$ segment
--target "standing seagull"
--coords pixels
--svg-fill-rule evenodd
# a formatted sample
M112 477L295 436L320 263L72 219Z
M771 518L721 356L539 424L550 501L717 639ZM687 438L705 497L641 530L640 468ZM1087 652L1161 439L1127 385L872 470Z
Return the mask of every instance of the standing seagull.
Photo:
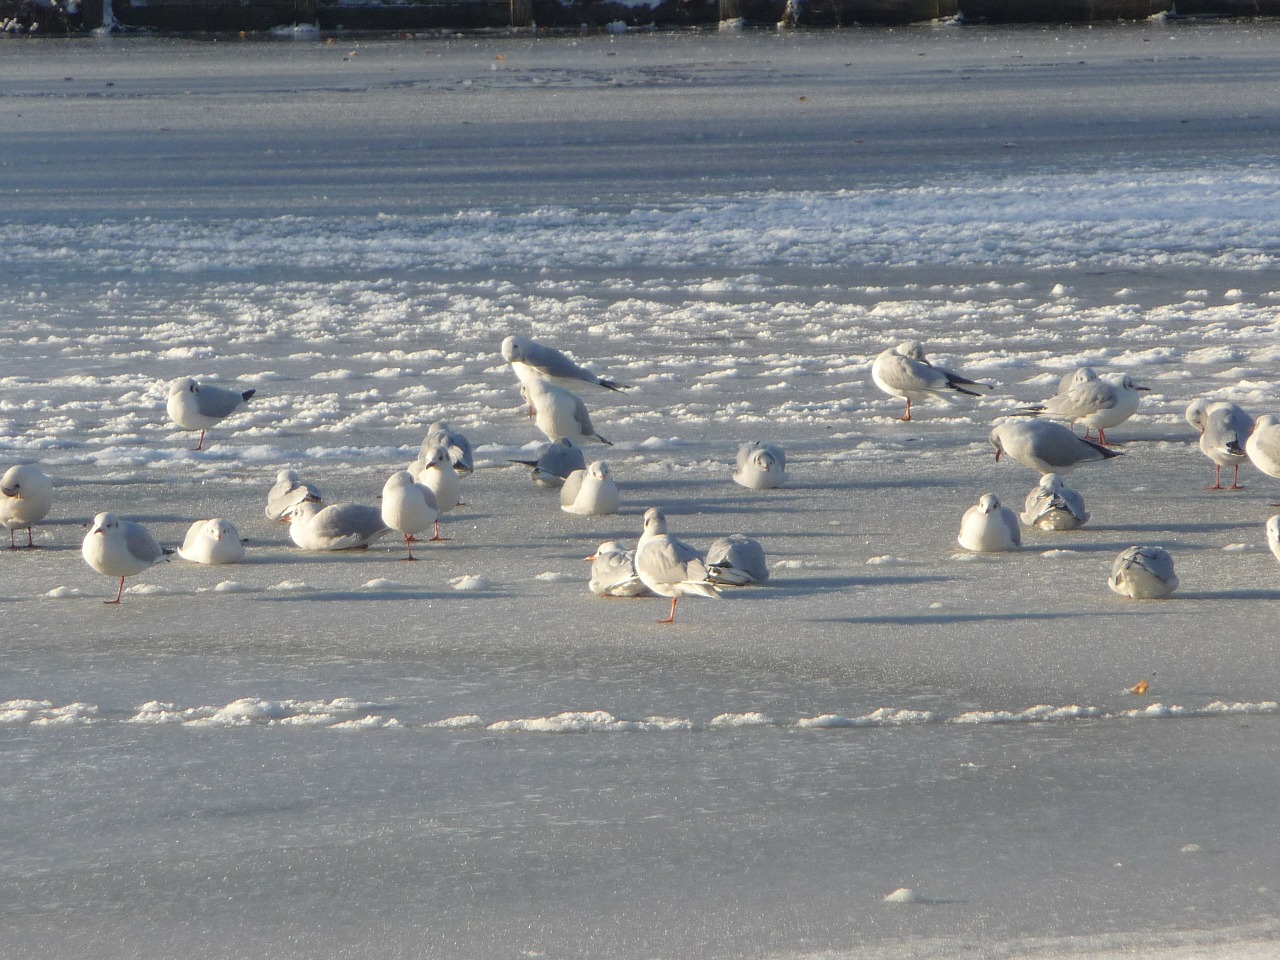
M916 341L906 341L881 353L873 363L871 372L873 381L883 392L906 400L906 412L900 420L911 421L911 400L933 396L955 404L955 393L978 397L981 391L994 389L993 385L974 381L932 364L926 358L922 345Z
M1068 428L1056 422L1039 420L1011 419L998 424L991 432L989 437L997 462L1005 452L1013 459L1044 474L1065 472L1083 463L1114 458L1122 454L1077 436Z
M413 535L424 531L438 521L439 512L435 495L429 487L416 482L408 471L400 471L391 475L384 485L381 500L381 514L383 522L389 527L403 534L408 555L404 559L408 561L418 560L412 554Z
M201 450L206 430L228 417L255 394L256 390L238 392L217 387L199 384L191 378L183 378L174 381L169 387L167 405L168 416L182 429L201 431L199 441L194 450Z
M416 478L417 482L429 489L435 499L437 514L433 522L433 534L432 541L442 541L446 539L440 536L439 517L453 510L460 502L461 482L452 464L448 448L438 444L426 457L426 462L418 472Z
M528 385L531 380L538 379L550 381L567 388L574 388L584 383L599 386L612 391L628 390L631 386L600 376L579 365L561 351L521 336L507 336L501 346L502 356L512 367L522 384Z
M121 603L125 578L139 573L168 558L170 552L161 547L143 525L120 519L113 513L105 512L97 515L82 544L82 557L93 569L107 576L119 579L119 587L116 599L103 602L109 605Z
M957 541L966 550L977 553L999 552L1017 550L1021 544L1021 535L1017 517L1012 510L1002 506L996 494L983 494L977 504L968 508L963 516Z
M788 478L785 453L781 447L759 441L752 441L741 446L738 451L736 465L732 478L736 483L749 489L768 489L780 487Z
M1111 379L1101 378L1079 382L1066 391L1048 399L1045 403L1028 408L1029 413L1085 424L1087 440L1091 431L1097 430L1099 444L1107 445L1105 430L1117 426L1132 417L1139 405L1142 392L1147 392L1150 388L1137 385L1128 373Z
M297 472L291 469L282 469L277 474L275 483L268 493L268 500L264 511L267 518L279 522L285 522L285 516L292 507L301 502L322 502L323 498L318 488L311 484L301 481Z
M1214 402L1202 398L1192 402L1188 407L1185 414L1187 420L1200 434L1199 445L1202 452L1215 463L1215 483L1208 490L1243 489L1238 483L1238 473L1240 465L1248 460L1245 446L1254 426L1253 418L1236 404L1224 401ZM1222 487L1220 474L1223 466L1233 466L1233 484L1229 487Z
M0 526L8 529L11 536L11 549L18 549L14 539L14 531L25 528L28 534L28 548L35 547L32 537L32 527L47 516L52 504L52 481L34 464L12 466L0 479Z
M581 398L569 390L539 379L535 378L524 385L523 389L535 412L537 426L549 440L554 441L566 437L580 444L587 440L594 440L607 445L613 445L610 441L596 433L586 407Z
M719 598L719 589L710 579L711 574L702 558L692 546L666 534L666 516L656 508L649 508L644 515L643 533L637 545L635 560L637 576L653 593L672 598L668 616L657 623L673 623L677 601L680 596L699 596Z
M1121 552L1113 563L1108 583L1113 592L1134 599L1154 599L1167 597L1177 588L1179 581L1175 573L1172 556L1164 548L1157 546L1132 546Z

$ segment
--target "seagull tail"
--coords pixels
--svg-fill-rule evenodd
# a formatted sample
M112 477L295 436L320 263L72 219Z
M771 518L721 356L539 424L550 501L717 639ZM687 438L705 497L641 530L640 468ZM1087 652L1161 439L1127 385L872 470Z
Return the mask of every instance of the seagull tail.
M255 395L256 391L255 389L251 389L243 392L241 396L244 401L248 401L252 397Z

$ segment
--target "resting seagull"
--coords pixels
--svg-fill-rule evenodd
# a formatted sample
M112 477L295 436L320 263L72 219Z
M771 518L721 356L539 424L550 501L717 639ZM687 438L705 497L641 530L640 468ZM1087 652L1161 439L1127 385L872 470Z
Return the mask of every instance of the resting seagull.
M197 383L193 378L182 378L173 382L169 387L167 403L167 412L172 421L180 427L189 430L200 430L200 438L194 450L201 451L206 430L216 425L236 411L255 394L255 390L240 392Z

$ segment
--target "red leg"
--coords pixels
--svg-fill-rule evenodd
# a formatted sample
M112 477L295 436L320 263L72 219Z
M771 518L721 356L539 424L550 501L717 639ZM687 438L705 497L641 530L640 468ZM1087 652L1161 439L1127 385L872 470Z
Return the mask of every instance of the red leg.
M664 619L660 619L656 622L667 624L674 623L674 616L678 597L672 597L670 609L668 617Z
M120 579L119 587L117 596L114 600L104 601L104 604L109 605L119 605L122 601L122 595L125 579L122 575Z
M405 534L404 536L406 548L407 548L408 554L406 558L402 558L402 562L407 561L417 561L418 558L414 557L412 553L412 546L411 546L413 539L411 534Z
M1234 464L1233 482L1229 489L1234 490L1242 490L1246 488L1238 484L1238 478L1239 464Z
M431 542L446 542L451 538L444 538L440 536L440 526L438 518L434 523L433 532L433 537L431 538Z
M912 420L911 411L911 402L910 398L906 398L906 410L903 417L898 418L900 421L907 422Z
M1216 463L1215 463L1215 481L1214 485L1207 487L1206 490L1220 490L1224 489L1221 484L1220 479L1220 475L1221 465Z
M199 441L195 448L191 448L193 452L202 450L203 440L205 436L205 430L201 430Z

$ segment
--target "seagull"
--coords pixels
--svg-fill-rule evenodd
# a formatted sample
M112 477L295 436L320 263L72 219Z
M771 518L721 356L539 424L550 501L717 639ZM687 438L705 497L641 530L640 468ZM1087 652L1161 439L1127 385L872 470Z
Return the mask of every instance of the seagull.
M634 552L626 550L618 541L607 541L600 544L595 553L585 559L593 564L588 589L598 597L633 597L653 595L636 574L634 562Z
M1238 473L1240 465L1248 460L1245 446L1254 425L1252 417L1236 404L1224 401L1214 402L1203 398L1192 401L1185 413L1186 420L1200 433L1199 445L1202 452L1215 463L1215 483L1208 490L1243 489L1238 483ZM1223 466L1233 466L1233 484L1229 487L1222 487L1220 474Z
M1114 458L1123 455L1095 442L1078 437L1068 428L1056 422L1042 420L1008 419L996 425L989 436L997 461L1006 453L1013 459L1044 474L1065 472L1083 463Z
M1091 366L1081 366L1064 375L1060 380L1057 391L1058 395L1065 394L1072 388L1082 383L1098 380L1098 375Z
M1138 386L1129 374L1125 374L1112 378L1098 378L1077 383L1064 393L1059 393L1042 404L1027 408L1028 413L1085 424L1087 440L1093 430L1097 431L1099 444L1107 445L1105 430L1125 422L1137 411L1141 398L1141 393L1149 391L1150 387Z
M424 464L433 447L443 445L447 448L453 468L460 473L472 473L475 469L471 443L465 435L453 430L446 421L441 420L433 422L429 427L418 458Z
M277 474L275 483L269 492L265 513L267 519L279 522L285 522L285 515L291 507L301 502L322 502L323 498L318 488L311 484L301 481L297 472L291 469L282 469Z
M1059 531L1075 529L1086 523L1090 515L1085 509L1083 497L1077 492L1067 487L1061 477L1054 473L1042 475L1040 482L1028 495L1020 518L1026 526L1048 531Z
M8 528L11 538L11 549L19 549L14 539L14 531L26 528L28 535L27 549L35 547L32 537L32 527L47 516L52 506L52 482L39 467L32 463L10 467L0 479L0 527Z
M109 605L121 604L125 578L139 573L168 558L172 551L162 548L143 525L118 518L114 513L105 512L96 515L89 531L82 543L82 555L87 564L98 572L110 577L119 577L119 587L116 599L103 602Z
M566 388L575 388L584 383L599 386L612 391L628 390L631 386L597 375L576 363L561 351L522 336L507 336L501 346L502 356L511 366L523 385L534 379L549 381Z
M208 385L200 385L192 378L183 378L174 381L169 387L167 405L168 416L182 429L201 431L199 441L194 450L202 450L206 430L224 420L255 394L256 390L238 392Z
M326 506L311 502L303 502L293 506L286 515L290 523L290 535L296 545L304 550L329 551L367 548L369 544L391 531L382 520L379 508L351 503L342 503Z
M906 400L906 412L900 420L911 421L911 400L933 396L955 404L955 393L978 397L981 390L989 391L995 388L990 384L977 382L940 367L933 366L926 358L922 345L916 341L906 341L881 353L873 363L871 371L873 381L883 392Z
M738 450L736 466L732 476L735 482L749 489L759 490L779 487L788 479L785 454L781 447L759 441L744 443Z
M636 548L635 561L637 576L653 593L672 598L668 617L656 622L673 624L677 601L680 596L700 596L716 598L720 596L718 587L710 580L711 573L698 553L692 546L667 534L666 516L656 508L650 508L645 512L643 531Z
M182 545L177 552L183 559L202 564L229 564L239 562L245 556L245 549L238 530L231 521L219 518L193 522L188 530Z
M438 515L433 522L433 532L432 541L442 541L446 539L440 536L439 517L453 510L460 502L461 482L452 464L449 451L445 446L437 445L427 457L425 463L417 473L416 481L429 489L434 496Z
M988 493L983 495L975 505L968 508L963 516L957 541L966 550L977 553L989 553L1017 550L1021 544L1021 535L1017 517L1012 510L1002 505L996 495Z
M568 476L576 470L584 470L586 466L585 457L580 447L566 436L556 441L543 444L539 449L536 460L510 460L509 462L532 467L532 478L535 483L548 487L561 487Z
M566 437L580 443L586 440L594 440L607 445L612 445L610 441L596 433L585 405L579 396L564 388L535 378L523 385L523 390L534 409L537 426L549 440L554 441Z
M405 561L415 561L411 546L414 534L422 532L437 523L439 514L435 493L428 486L416 482L409 471L400 471L391 475L384 485L381 497L381 517L386 526L403 534L408 554Z
M1108 583L1113 592L1134 599L1151 599L1168 597L1177 588L1179 580L1174 572L1173 558L1164 548L1156 546L1131 546L1120 553L1113 563Z
M621 500L620 493L606 461L594 461L584 470L572 472L561 487L561 509L566 512L586 516L599 516L617 513Z
M1269 476L1280 478L1280 419L1270 413L1257 418L1254 427L1245 444L1245 449L1250 462L1258 469Z
M1267 522L1265 526L1266 540L1271 551L1278 561L1280 561L1280 514L1272 516Z
M714 540L707 553L705 562L710 572L710 579L717 584L740 586L768 581L769 573L763 548L759 542L740 534L735 534Z

